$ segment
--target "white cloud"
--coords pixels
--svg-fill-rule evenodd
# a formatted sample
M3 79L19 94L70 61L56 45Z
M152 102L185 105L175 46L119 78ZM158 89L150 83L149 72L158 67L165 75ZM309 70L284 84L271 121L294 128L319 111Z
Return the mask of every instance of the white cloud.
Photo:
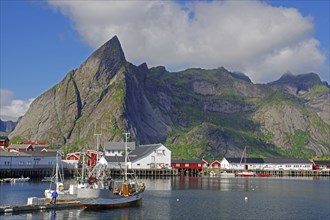
M11 91L6 89L1 89L0 87L0 99L1 103L0 110L0 116L1 120L7 121L11 120L12 121L16 121L19 117L24 115L33 101L35 99L23 100L19 100L13 99L14 95L15 94Z
M164 65L171 70L184 69L190 67L215 68L223 66L228 69L244 72L255 82L266 82L275 80L285 72L289 71L293 73L320 72L325 70L325 54L321 53L319 42L313 38L314 25L312 17L304 17L294 8L275 7L258 1L220 1L204 2L194 1L184 4L180 4L174 1L50 1L49 4L70 18L75 28L88 44L96 48L101 45L115 35L119 37L128 61L138 64L145 61L150 66Z

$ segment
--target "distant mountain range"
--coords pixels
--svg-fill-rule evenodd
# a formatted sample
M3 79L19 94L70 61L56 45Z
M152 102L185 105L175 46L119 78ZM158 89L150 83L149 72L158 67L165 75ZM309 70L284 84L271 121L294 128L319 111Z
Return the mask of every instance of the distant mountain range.
M2 132L2 133L7 135L14 130L18 122L8 121L2 121L0 118L0 132Z
M171 150L173 159L219 159L224 156L229 157L240 157L245 146L247 146L249 156L268 157L309 157L330 155L330 108L329 99L330 89L328 84L321 81L317 74L311 73L296 76L288 74L283 75L279 80L266 84L255 84L243 73L231 72L222 67L215 69L193 68L178 72L169 72L162 66L150 68L144 63L137 67L126 60L118 38L114 37L94 52L80 67L69 72L63 80L35 99L27 112L11 134L9 138L67 144L72 151L87 146L95 146L97 133L101 144L105 141L123 141L123 132L130 132L131 140L141 144L162 143Z

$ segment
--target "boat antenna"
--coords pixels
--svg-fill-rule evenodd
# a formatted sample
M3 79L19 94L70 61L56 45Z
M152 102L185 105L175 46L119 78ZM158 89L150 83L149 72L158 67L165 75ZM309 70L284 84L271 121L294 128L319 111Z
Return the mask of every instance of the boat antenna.
M124 182L128 181L127 180L127 156L128 158L127 151L127 141L129 133L124 133L125 135L125 162L124 177Z

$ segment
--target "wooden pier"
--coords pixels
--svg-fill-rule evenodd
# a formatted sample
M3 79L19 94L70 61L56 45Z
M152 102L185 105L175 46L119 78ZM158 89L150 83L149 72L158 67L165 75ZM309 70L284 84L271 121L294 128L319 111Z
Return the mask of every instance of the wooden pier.
M167 176L205 176L209 175L210 171L212 171L219 176L221 172L225 171L229 173L235 173L245 171L243 170L227 170L216 168L190 169L186 168L181 168L177 169L171 168L173 169L137 169L133 170L129 169L128 173L135 173L138 177ZM53 169L47 169L13 169L11 170L0 170L0 183L4 183L7 179L24 176L24 177L41 178L52 175ZM258 174L266 174L272 176L330 176L330 169L325 170L249 170ZM67 177L73 176L77 176L81 172L81 168L79 169L64 169L64 175ZM115 176L121 176L123 171L120 169L109 169L108 173Z
M298 177L302 177L325 176L330 177L330 170L248 170L252 172L253 172L257 175L280 176L278 177L285 176ZM221 176L221 172L225 171L228 173L236 173L246 171L244 170L227 170L219 169L213 168L215 169L209 168L207 168L202 170L202 175L206 176L210 174L212 170L214 174L217 175Z
M128 173L132 173L134 172L136 176L141 177L159 176L177 176L178 174L178 170L176 169L135 169L134 171L132 170L128 170ZM122 170L118 169L111 169L110 171L113 176L121 176L122 174Z

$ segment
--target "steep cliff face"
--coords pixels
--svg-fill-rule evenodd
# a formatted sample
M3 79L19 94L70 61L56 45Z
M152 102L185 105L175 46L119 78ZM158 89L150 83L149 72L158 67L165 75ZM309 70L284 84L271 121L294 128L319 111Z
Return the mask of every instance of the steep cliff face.
M224 156L241 156L245 144L251 156L291 156L295 157L328 155L330 151L329 87L320 81L316 74L308 74L295 77L286 75L279 80L265 85L253 84L249 78L241 73L232 73L222 67L217 69L207 70L196 68L173 73L168 71L163 67L148 68L146 64L136 66L126 61L118 38L114 37L98 49L77 69L70 71L62 81L37 98L9 137L19 136L30 141L45 141L58 144L68 144L72 151L87 145L92 148L96 143L95 134L101 134L98 141L123 141L123 132L129 131L133 139L141 144L157 143L162 142L171 150L174 159L183 158L187 159L208 158L218 159Z
M68 73L63 80L45 93L40 96L34 101L25 115L14 131L9 136L20 136L25 139L38 141L45 140L49 142L62 144L66 143L81 147L87 145L95 146L96 142L95 134L103 134L99 137L100 142L112 140L121 141L123 132L130 131L139 142L144 143L151 143L154 141L164 141L167 135L166 129L157 118L155 113L151 107L143 92L143 79L148 70L145 64L138 67L133 66L126 61L118 38L114 37L93 53L79 68Z

